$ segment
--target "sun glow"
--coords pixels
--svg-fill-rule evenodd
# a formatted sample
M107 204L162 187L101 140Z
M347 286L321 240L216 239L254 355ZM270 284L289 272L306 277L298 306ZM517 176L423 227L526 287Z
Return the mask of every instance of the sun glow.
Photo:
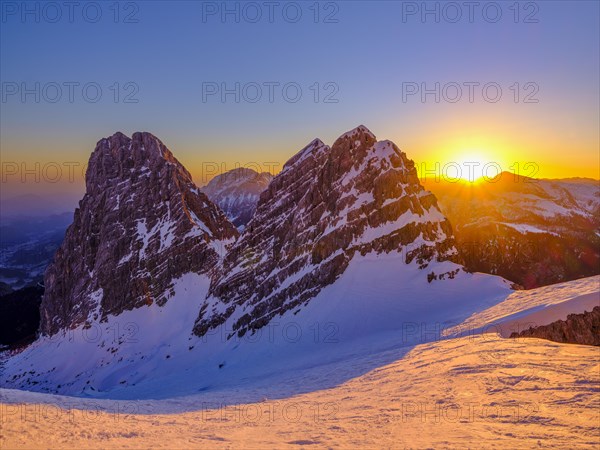
M411 143L415 149L415 158L420 179L425 182L438 180L453 183L473 184L480 183L482 178L492 179L503 172L510 172L512 166L524 156L529 154L522 145L511 140L511 134L502 129L497 129L499 122L488 122L481 118L472 117L468 132L460 131L460 124L452 121L443 123L440 129L428 136L426 141Z
M486 178L492 178L498 175L502 170L502 165L489 156L489 152L479 150L461 152L446 164L453 165L454 177L464 182L473 183L477 183ZM450 168L446 172L445 177L452 176Z
M493 152L480 149L470 149L466 150L449 151L442 157L431 163L424 163L420 168L420 179L429 178L440 178L441 180L453 183L459 182L473 184L492 179L499 175L502 171L509 170L505 163L498 158L493 156Z

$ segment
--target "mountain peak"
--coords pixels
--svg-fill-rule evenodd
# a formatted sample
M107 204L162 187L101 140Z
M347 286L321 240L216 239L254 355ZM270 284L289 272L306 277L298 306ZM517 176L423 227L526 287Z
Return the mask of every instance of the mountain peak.
M172 294L173 280L190 272L201 274L208 272L218 263L225 244L237 236L237 231L221 211L194 184L189 173L158 138L149 133L136 133L130 138L120 132L99 141L90 158L86 175L86 192L75 212L73 222L45 275L45 292L41 308L43 333L53 334L61 329L69 328L153 303L165 304Z
M321 155L329 150L329 146L325 145L319 138L315 138L307 145L286 162L283 167L282 171L286 171L292 167L300 164L304 161L310 158L319 158L319 155Z
M176 166L178 171L187 180L191 181L191 175L158 138L149 132L135 132L130 138L121 132L117 132L110 137L101 139L90 157L86 175L86 187L89 192L107 185L125 180L132 180L151 172L161 172L166 164Z
M130 156L127 151L135 150L136 146L149 150L158 150L158 152L150 152L144 153L145 156L150 157L159 155L166 159L171 159L174 157L159 138L149 132L134 132L131 138L119 131L112 135L98 141L95 151L105 151L110 150L113 154L122 157ZM118 151L121 148L127 150L119 154Z
M462 268L453 262L456 252L450 224L440 211L435 197L421 186L413 163L390 141L377 142L375 137L365 126L360 126L336 139L331 148L316 139L290 159L261 196L252 219L225 257L211 283L208 306L201 311L194 327L195 334L202 336L233 317L228 329L240 336L261 328L276 316L291 311L298 312L347 271L351 264L357 264L370 254L394 258L399 268L403 265L425 284L435 279L452 279Z
M375 135L365 126L364 125L360 125L348 131L341 135L336 141L340 139L351 138L349 137L358 136L360 139L360 136L367 136L371 139L376 141L377 139Z
M362 125L361 125L343 134L335 140L331 149L342 148L346 151L351 151L352 154L358 149L366 150L378 141L375 136L369 129Z

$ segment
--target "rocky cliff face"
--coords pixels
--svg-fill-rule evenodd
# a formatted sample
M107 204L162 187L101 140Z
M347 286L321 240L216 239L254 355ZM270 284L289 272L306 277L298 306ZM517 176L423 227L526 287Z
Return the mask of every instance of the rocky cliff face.
M512 333L510 338L525 337L531 337L545 339L557 342L578 344L600 346L600 306L595 306L591 312L587 311L581 314L572 314L568 315L566 320L559 320L547 325L530 328L519 333Z
M261 193L267 188L273 177L270 173L266 172L259 173L249 168L237 168L217 176L212 179L202 190L211 201L219 206L224 212L232 223L239 229L243 229L253 216Z
M531 288L598 274L600 269L600 184L593 180L537 180L504 172L495 180L472 185L429 181L425 185L436 194L442 209L452 223L459 251L468 269L500 275L527 288Z
M75 212L72 225L68 229L63 243L45 274L45 291L41 307L41 329L44 334L53 334L64 328L72 328L89 320L101 320L106 316L153 303L163 304L171 297L172 280L188 272L206 273L217 264L226 244L237 236L237 231L220 210L194 184L190 175L160 140L148 133L136 133L130 138L120 133L116 134L99 142L90 158L86 176L86 193Z
M430 262L447 260L456 256L450 224L439 211L435 197L420 185L413 162L390 141L378 141L368 129L361 126L339 137L331 147L316 139L288 161L261 196L254 216L238 240L228 253L213 279L208 299L199 316L193 331L200 336L231 318L233 334L243 335L250 330L259 329L276 316L305 305L325 287L333 283L345 270L355 255L403 252L405 264L417 264L428 281L446 277L454 277L455 273L436 274L426 271Z

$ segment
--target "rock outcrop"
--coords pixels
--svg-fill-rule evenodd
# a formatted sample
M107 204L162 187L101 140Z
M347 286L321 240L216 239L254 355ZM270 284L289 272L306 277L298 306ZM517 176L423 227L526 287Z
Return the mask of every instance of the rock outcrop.
M158 138L146 132L133 134L132 139L120 133L99 141L90 159L86 175L86 193L75 212L72 225L68 229L64 240L45 274L45 291L41 307L41 332L50 335L64 328L72 328L89 320L102 320L106 315L119 313L153 303L164 304L171 296L172 280L188 272L207 273L217 264L226 244L236 238L238 232L221 211L195 186L189 173Z
M531 327L518 333L512 333L510 338L527 337L540 338L562 343L569 343L576 344L600 346L600 306L595 306L591 312L586 311L580 314L572 314L568 315L566 320L559 320L547 325L535 327Z

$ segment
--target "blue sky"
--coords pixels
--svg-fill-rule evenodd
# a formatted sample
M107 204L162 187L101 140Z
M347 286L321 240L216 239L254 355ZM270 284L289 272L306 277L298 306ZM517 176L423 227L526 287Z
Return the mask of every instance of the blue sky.
M364 122L379 138L391 138L416 161L449 158L467 141L494 157L518 154L524 159L539 161L547 176L556 176L559 167L567 175L598 176L599 66L599 2L520 2L518 23L514 22L513 2L498 2L503 16L496 24L486 20L480 8L475 9L473 24L465 17L453 24L442 15L438 24L430 14L424 24L417 13L403 21L402 10L422 2L319 2L319 24L314 21L314 2L279 2L294 13L299 6L303 16L295 24L283 17L282 7L276 7L273 23L269 23L264 2L257 2L264 17L257 23L249 23L242 14L238 24L231 14L222 21L219 14L203 17L203 8L221 7L222 2L121 2L118 23L114 22L114 2L100 2L102 16L96 24L84 19L81 9L76 9L71 24L63 7L61 20L50 24L51 7L40 13L39 24L33 15L12 14L16 2L2 2L0 77L5 91L9 86L72 82L99 83L103 97L96 103L85 102L78 87L72 104L64 91L58 102L20 100L19 93L2 99L1 107L1 147L3 160L86 161L97 140L118 130L128 134L141 129L158 135L198 178L202 161L223 161L229 169L236 162L284 161L317 135L328 143L344 131ZM466 82L499 83L504 97L496 104L477 97L474 102L420 102L417 95L403 103L402 83ZM266 89L258 103L221 101L218 94L202 101L202 84L208 82L233 84L296 83L303 89L298 103L286 102L276 88L274 103L268 102ZM514 103L510 86L532 82L539 87L537 104ZM124 103L125 83L136 83L138 103ZM336 87L335 103L324 103L322 99ZM134 12L135 23L123 23L124 15ZM119 83L119 102L113 102L114 83ZM337 23L322 23L325 16L332 13ZM314 102L315 82L319 85L320 101ZM538 23L522 23L531 12Z

